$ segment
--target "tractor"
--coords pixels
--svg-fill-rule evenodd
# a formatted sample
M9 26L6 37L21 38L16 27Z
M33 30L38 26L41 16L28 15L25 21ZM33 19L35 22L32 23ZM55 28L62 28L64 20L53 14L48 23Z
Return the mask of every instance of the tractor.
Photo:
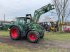
M11 39L16 40L18 40L22 38L26 38L29 42L34 43L36 43L40 41L44 36L44 32L45 32L44 28L40 25L39 26L38 22L40 15L41 15L55 8L52 7L54 6L50 4L47 5L37 10L35 10L33 18L31 14L26 14L26 17L19 17L15 19L17 20L13 22L9 28L10 30L10 35Z

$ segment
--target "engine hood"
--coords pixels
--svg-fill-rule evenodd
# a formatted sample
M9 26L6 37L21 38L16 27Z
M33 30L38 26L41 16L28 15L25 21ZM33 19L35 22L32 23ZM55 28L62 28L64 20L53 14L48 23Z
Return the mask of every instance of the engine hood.
M38 24L36 23L32 23L28 24L29 29L39 31L44 31L44 28Z

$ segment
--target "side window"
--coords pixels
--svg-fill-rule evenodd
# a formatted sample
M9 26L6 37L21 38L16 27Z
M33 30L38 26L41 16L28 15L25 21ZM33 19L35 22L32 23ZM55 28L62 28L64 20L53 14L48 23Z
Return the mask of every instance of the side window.
M23 24L25 23L24 19L20 19L19 22Z
M27 23L30 23L30 19L27 19Z

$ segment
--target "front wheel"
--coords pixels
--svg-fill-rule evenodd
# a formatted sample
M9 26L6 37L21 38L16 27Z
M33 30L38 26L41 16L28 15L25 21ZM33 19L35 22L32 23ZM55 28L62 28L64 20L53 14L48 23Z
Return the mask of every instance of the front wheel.
M34 31L30 31L29 33L28 31L27 38L27 39L29 42L36 43L40 40L40 34L38 32Z
M18 27L14 26L10 28L10 35L11 39L16 40L20 39L20 31Z

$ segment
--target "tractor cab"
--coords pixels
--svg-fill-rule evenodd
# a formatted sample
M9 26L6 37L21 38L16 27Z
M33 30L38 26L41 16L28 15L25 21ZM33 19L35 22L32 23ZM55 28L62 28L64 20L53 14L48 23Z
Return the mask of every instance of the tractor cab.
M31 19L27 17L17 17L16 20L17 23L22 23L23 24L32 22L31 21Z
M25 22L24 18L25 20L25 17L17 17L16 20L17 23L21 23L24 24Z
M30 23L32 18L31 14L26 14L26 17L18 17L16 18L16 22L19 23L25 24L26 23Z

